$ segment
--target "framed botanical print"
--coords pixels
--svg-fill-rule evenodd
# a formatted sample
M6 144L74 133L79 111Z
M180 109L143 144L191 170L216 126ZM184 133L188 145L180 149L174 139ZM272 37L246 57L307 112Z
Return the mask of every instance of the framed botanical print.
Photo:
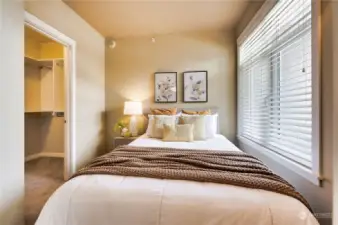
M183 73L183 87L184 85L183 101L187 103L200 103L207 102L208 100L208 72L206 71L188 71Z
M177 101L177 73L175 72L158 72L156 73L155 74L155 103L176 103Z

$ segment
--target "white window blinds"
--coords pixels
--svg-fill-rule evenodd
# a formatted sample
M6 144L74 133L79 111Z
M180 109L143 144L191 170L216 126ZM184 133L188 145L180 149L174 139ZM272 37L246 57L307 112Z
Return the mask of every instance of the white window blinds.
M313 139L312 120L312 37L311 0L279 0L276 4L247 38L238 46L239 54L238 64L239 68L238 87L238 135L257 143L278 154L309 169L312 169L312 143Z

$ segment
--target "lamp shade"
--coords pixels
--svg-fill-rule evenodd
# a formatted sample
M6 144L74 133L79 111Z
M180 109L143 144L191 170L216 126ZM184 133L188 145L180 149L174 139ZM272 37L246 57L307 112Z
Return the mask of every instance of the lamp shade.
M127 101L126 103L125 101L124 108L124 115L141 115L142 113L142 104L141 102Z

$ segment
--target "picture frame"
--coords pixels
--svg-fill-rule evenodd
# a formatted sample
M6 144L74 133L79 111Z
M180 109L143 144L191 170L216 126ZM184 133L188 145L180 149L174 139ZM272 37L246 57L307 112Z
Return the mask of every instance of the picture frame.
M204 103L208 102L208 72L206 71L187 71L183 73L183 102L188 103Z
M177 72L156 72L155 75L155 80L154 84L155 88L154 99L155 103L177 103Z

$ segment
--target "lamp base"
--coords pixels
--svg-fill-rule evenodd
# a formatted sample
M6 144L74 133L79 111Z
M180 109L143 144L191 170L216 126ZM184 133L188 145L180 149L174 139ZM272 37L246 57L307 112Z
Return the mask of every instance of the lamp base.
M131 136L135 137L138 136L137 121L137 120L136 116L131 116L130 121L129 128L131 135Z

